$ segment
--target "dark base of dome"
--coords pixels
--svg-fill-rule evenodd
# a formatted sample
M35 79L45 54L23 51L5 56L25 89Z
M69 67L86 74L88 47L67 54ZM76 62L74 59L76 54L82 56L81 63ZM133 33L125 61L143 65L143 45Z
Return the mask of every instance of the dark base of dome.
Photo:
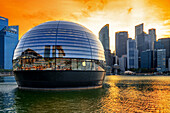
M74 90L82 90L91 89L95 89L102 88L102 85L98 86L94 86L84 87L74 87L70 88L69 86L69 88L65 87L59 88L37 88L23 87L18 87L19 89L26 90L35 90L48 91L61 91Z
M70 70L64 71L65 70L60 71L44 70L34 70L30 71L14 71L15 78L20 89L31 89L50 90L59 90L70 89L68 90L75 89L91 89L98 88L102 86L105 75L105 72L101 71L74 71Z

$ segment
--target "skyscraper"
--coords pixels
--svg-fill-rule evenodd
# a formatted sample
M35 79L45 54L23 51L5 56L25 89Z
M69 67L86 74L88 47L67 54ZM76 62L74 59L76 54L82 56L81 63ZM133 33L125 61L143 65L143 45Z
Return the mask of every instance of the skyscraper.
M145 68L149 69L153 68L153 53L155 53L151 50L145 50L147 51L142 51L141 56L141 68Z
M158 49L157 52L157 71L163 72L166 71L166 49Z
M110 49L110 45L109 30L109 24L106 24L106 25L102 27L102 28L99 32L99 39L101 42L104 48L105 52L106 65L108 66L112 66L113 65L112 62L112 57Z
M154 49L157 49L155 50L160 49L164 49L164 47L160 40L156 41L154 43Z
M12 59L14 51L15 48L18 42L18 33L19 27L17 26L8 26L8 19L3 17L0 17L0 69L12 69Z
M142 64L141 61L141 56L142 52L147 50L148 49L152 49L152 41L150 35L145 33L143 30L144 29L143 26L145 24L142 24L144 23L140 24L136 26L135 27L135 38L137 46L138 54L138 56L139 60L138 58L139 63L138 62L140 68L142 66L139 64Z
M124 72L126 70L127 66L127 55L122 55L119 59L119 66L121 71Z
M158 40L158 41L162 42L161 43L164 47L165 50L166 48L166 58L170 58L170 38L162 38Z
M140 24L136 26L135 27L135 39L136 37L136 36L142 34L143 32L143 24L144 23Z
M137 46L139 57L141 56L141 52L145 50L145 48L143 48L143 46L145 43L145 34L143 30L143 24L143 23L136 26L135 27L135 38L137 45Z
M131 39L130 37L127 41L127 67L128 69L133 68L137 69L138 67L138 51L136 45L136 41Z
M148 49L153 50L152 47L153 45L151 36L148 34L144 33L144 44L143 49L146 50Z
M128 33L127 31L123 31L119 32L116 32L115 36L116 38L116 42L115 40L116 44L116 55L119 57L123 56L121 55L126 55L127 53L127 47Z
M101 42L104 48L104 50L110 50L110 45L109 32L109 24L106 24L106 25L102 27L102 28L99 32L99 39Z
M148 30L151 40L151 48L153 51L154 47L154 43L156 40L156 29L152 28L153 29L149 29L149 32Z
M170 57L168 60L168 71L170 71Z

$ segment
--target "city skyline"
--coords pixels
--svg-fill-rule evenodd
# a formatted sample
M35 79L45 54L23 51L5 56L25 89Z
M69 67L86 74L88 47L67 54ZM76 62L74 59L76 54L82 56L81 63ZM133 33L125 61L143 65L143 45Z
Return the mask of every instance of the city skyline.
M38 0L34 1L28 1L24 0L20 1L12 0L1 1L1 6L0 8L1 12L1 16L2 16L11 20L9 25L13 25L15 24L20 26L20 30L19 37L21 38L23 34L33 27L39 24L47 21L56 20L64 20L76 22L81 24L85 26L93 32L97 37L100 30L105 24L109 24L110 28L110 47L112 51L115 50L115 32L120 31L128 31L129 37L135 38L135 26L139 24L144 23L144 31L148 33L148 29L155 28L157 32L157 39L162 38L170 37L170 14L168 5L170 1L166 0L161 1L157 0L152 1L150 0L110 0L112 1L104 0L99 0L101 1L95 0L71 0L59 1L61 0L42 1Z

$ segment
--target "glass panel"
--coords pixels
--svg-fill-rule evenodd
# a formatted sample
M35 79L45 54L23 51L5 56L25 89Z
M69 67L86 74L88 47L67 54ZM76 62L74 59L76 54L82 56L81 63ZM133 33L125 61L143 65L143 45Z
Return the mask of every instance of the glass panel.
M85 65L86 66L85 60L83 59L78 59L78 70L85 70L86 69Z
M93 61L85 59L71 59L55 58L57 59L53 58L28 58L28 56L24 56L24 57L17 59L13 61L13 65L14 71L21 70L87 70L100 71L104 71L104 67L103 63L100 62L95 60L95 62L93 59Z
M71 69L73 70L77 70L78 68L78 63L77 59L71 59Z
M18 69L15 70L55 70L55 63L54 59L46 58L42 59L44 58L41 59L31 58L27 59L21 59L21 63L19 63L20 65L17 64L17 63L13 64L17 66L18 65Z

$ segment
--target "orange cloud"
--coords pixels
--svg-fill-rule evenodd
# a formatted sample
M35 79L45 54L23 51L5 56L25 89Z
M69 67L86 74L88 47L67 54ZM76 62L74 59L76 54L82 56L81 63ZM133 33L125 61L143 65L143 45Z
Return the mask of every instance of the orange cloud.
M133 8L129 8L128 10L128 14L131 13L131 12Z

